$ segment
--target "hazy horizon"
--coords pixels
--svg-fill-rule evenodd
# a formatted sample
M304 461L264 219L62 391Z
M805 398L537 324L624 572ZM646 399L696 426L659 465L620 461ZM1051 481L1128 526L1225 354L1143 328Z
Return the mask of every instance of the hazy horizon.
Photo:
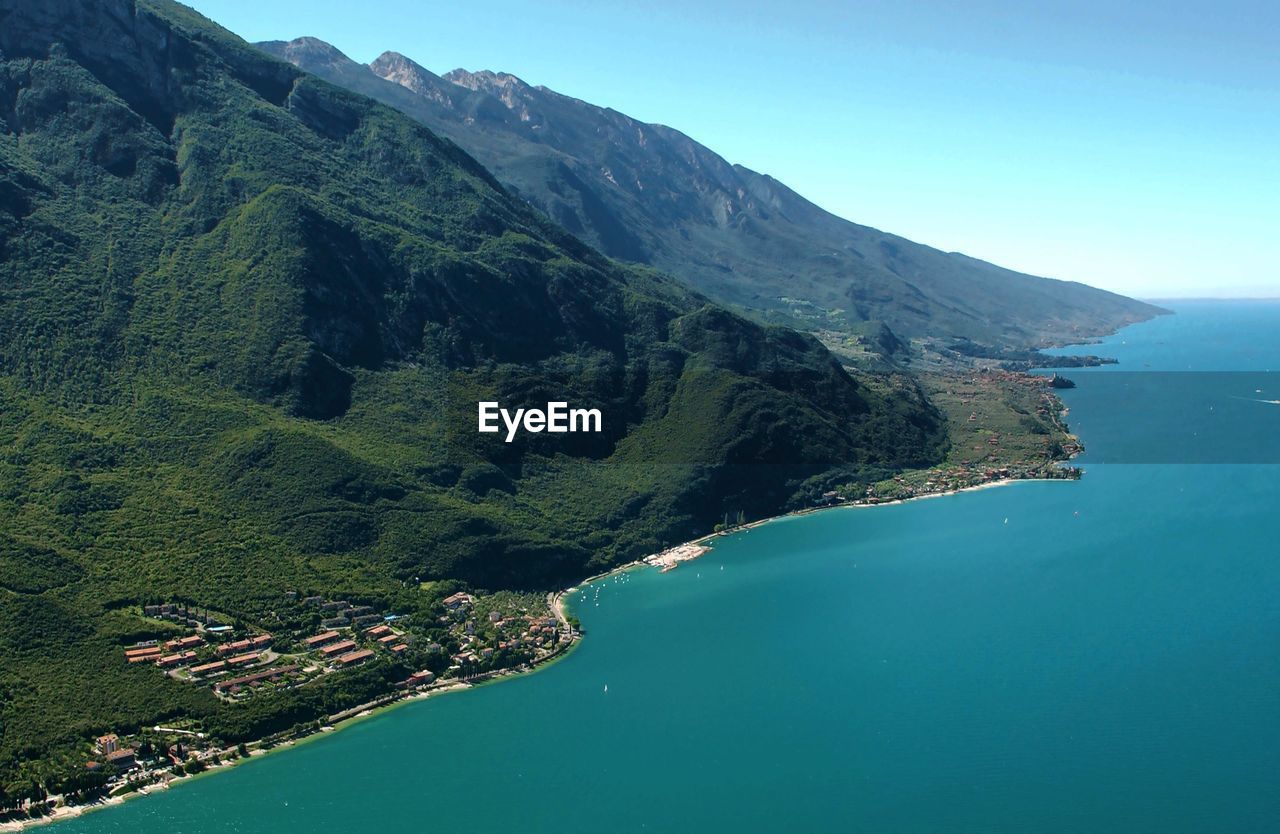
M338 2L195 0L193 7L250 41L318 37L361 63L395 50L439 74L458 67L508 72L536 85L679 130L733 162L772 176L838 216L948 251L957 251L1023 272L1085 283L1145 299L1280 298L1280 269L1270 239L1280 180L1280 55L1268 46L1280 32L1280 9L1250 2L1150 12L1092 4L1056 9L991 1L962 10L931 2L908 9L874 1L852 9L816 0L787 4L669 4L549 2L533 16L510 0L474 7L434 7L429 16L407 0L384 0L380 16Z

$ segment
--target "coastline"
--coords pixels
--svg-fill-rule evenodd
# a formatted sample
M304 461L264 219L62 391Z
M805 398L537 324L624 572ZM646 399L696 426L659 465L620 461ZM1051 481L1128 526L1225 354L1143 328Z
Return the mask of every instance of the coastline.
M618 574L645 567L657 567L665 563L657 560L664 554L685 548L699 548L698 555L679 558L675 563L679 564L699 558L714 549L713 539L745 532L772 523L828 511L885 507L1011 485L1023 482L1053 482L1070 480L1061 478L1002 478L973 485L873 503L867 502L851 502L796 510L755 520L730 529L698 537L655 554L651 554L602 572L548 595L548 601L562 622L567 622L566 598L569 594L580 593L583 587ZM573 644L582 638L578 634Z
M0 822L0 831L6 834L53 824L120 805L128 801L186 785L202 778L225 772L252 761L257 761L271 755L288 751L354 725L366 719L389 712L394 708L448 693L465 691L478 684L459 681L453 681L443 685L407 694L399 694L391 700L387 700L389 696L350 709L331 717L332 721L322 726L319 730L274 744L268 749L261 749L262 740L245 744L251 752L251 756L220 760L198 773L179 776L175 775L146 784L125 793L109 795L87 804L59 805L43 817ZM236 748L232 747L220 752L228 754Z
M664 573L713 551L715 539L749 531L767 524L831 510L876 508L905 504L910 502L1005 486L1022 481L1052 481L1065 479L1045 478L1002 478L968 486L877 502L851 502L802 509L763 518L725 530L701 536L599 573L547 594L547 605L562 625L569 627L570 641L557 651L535 663L489 673L467 680L453 680L418 691L391 693L334 715L318 730L274 744L264 751L259 747L266 739L247 744L252 756L219 761L200 773L160 779L123 794L111 795L88 804L57 806L45 817L0 822L0 833L17 832L70 819L117 805L134 798L169 789L208 775L216 774L266 755L289 750L395 708L451 692L458 692L537 672L567 657L584 637L584 633L570 626L567 596L581 592L585 586L627 571L653 567ZM234 747L220 752L229 755Z

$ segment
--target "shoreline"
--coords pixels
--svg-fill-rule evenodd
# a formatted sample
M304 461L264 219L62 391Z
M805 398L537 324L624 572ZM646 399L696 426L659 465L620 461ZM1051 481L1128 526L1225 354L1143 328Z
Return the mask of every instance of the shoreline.
M225 772L247 763L294 749L301 745L315 741L370 718L388 713L394 708L441 695L468 690L478 684L461 681L452 681L444 685L406 694L390 695L349 709L329 717L330 721L315 731L276 743L267 749L261 749L262 740L246 743L251 752L250 756L221 760L196 774L173 775L144 784L131 791L108 795L86 804L59 805L46 815L38 818L0 821L0 832L16 832L57 823L117 806L132 800L186 785L202 778ZM219 752L229 754L235 750L234 746Z
M795 510L755 520L730 529L704 535L591 576L563 589L547 594L557 617L567 616L564 608L567 595L578 593L586 586L618 574L644 567L657 567L666 563L657 560L665 554L685 548L698 548L699 553L674 560L676 565L699 558L714 549L713 540L755 529L767 524L828 511L856 509L869 509L906 504L912 502L1007 486L1024 482L1071 482L1075 479L1059 478L1010 478L996 479L968 486L877 502L850 502ZM668 568L660 568L660 572L667 572ZM582 638L580 634L573 643Z
M247 744L253 755L218 762L200 773L159 779L122 794L110 795L89 804L59 806L41 818L0 821L0 832L9 833L52 824L119 805L131 799L170 789L208 775L222 772L272 753L285 751L339 731L365 719L381 715L393 709L444 694L463 691L531 674L550 666L570 655L586 634L570 626L567 596L581 592L585 586L624 572L649 567L665 573L713 551L715 539L749 531L767 524L826 511L894 506L916 501L1005 486L1024 481L1057 481L1061 478L1001 478L973 485L873 503L856 501L790 511L698 537L599 573L547 594L547 605L559 622L568 629L571 639L557 651L534 663L488 673L468 680L454 680L411 693L391 693L333 715L319 730L274 744L264 751L258 747L265 739ZM229 755L234 747L221 751Z

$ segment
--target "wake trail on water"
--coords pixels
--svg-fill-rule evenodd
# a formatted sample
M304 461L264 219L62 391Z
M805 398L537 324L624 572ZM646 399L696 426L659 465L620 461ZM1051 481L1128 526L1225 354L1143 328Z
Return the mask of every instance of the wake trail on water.
M1280 405L1280 399L1276 400L1270 400L1237 396L1238 395L1230 395L1232 398L1252 402L1275 405Z

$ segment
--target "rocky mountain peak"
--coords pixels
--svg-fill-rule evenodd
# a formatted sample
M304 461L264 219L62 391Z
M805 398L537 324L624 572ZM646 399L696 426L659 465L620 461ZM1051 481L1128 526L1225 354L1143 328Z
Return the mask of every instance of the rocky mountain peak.
M507 89L523 92L534 89L518 77L509 73L484 70L473 72L459 68L443 75L445 79L473 90L491 92Z
M537 94L542 89L533 87L514 75L507 73L484 70L473 72L458 68L444 75L445 80L470 90L487 94L499 100L523 122L536 129L544 124L545 119L537 109Z
M388 51L377 57L369 66L372 71L381 78L398 84L415 93L439 99L442 85L440 77L398 52Z
M351 59L335 47L328 43L315 37L303 36L290 41L281 41L269 42L262 45L289 62L295 64L338 66L351 63Z

